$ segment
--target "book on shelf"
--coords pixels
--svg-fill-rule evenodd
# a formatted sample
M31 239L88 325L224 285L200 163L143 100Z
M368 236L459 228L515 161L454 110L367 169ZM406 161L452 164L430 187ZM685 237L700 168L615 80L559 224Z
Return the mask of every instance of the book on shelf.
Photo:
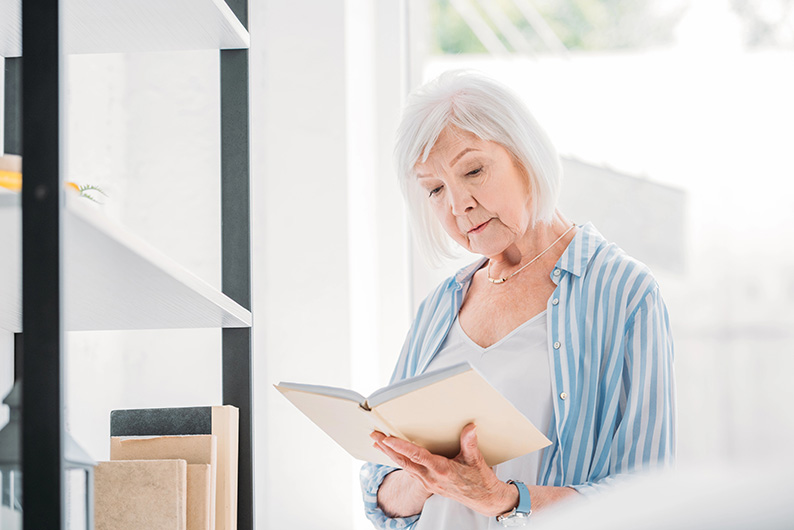
M367 397L347 389L317 385L283 382L275 386L281 393L352 456L360 460L395 466L393 462L384 454L372 446L371 431L377 431L414 443L436 454L452 458L460 452L460 432L469 423L476 423L479 447L488 465L492 466L548 446L551 442L474 368L468 363L463 363L401 381L376 391Z
M138 461L121 461L99 462L94 471L94 518L96 530L186 530L186 504L187 466L185 460L142 460Z
M187 530L215 530L215 512L217 457L217 437L213 435L186 435L184 436L168 436L145 438L133 438L111 437L110 460L157 460L184 459L187 464Z
M205 464L188 464L186 480L187 484L186 514L187 530L213 530L215 526L215 497L214 493L215 485L212 472L212 466Z
M237 500L239 444L239 410L233 406L220 406L137 409L115 410L111 411L110 424L111 437L122 437L204 435L214 435L217 439L215 504L215 530L237 530Z

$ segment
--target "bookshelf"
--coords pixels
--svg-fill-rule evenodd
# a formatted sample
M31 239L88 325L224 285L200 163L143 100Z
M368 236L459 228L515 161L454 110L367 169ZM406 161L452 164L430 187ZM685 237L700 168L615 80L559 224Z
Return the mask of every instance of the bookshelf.
M120 0L68 0L63 3L63 52L67 54L140 52L211 49L244 49L249 47L249 36L245 27L224 0L137 0L133 3ZM0 2L0 55L7 57L21 57L22 46L21 1Z
M0 194L0 244L4 259L0 261L0 328L25 337L17 342L17 377L24 381L22 399L24 529L65 529L63 374L63 332L71 331L222 327L222 400L240 409L238 529L253 530L252 405L250 281L250 204L247 0L136 0L43 0L36 2L9 1L0 3L0 56L6 58L5 101L5 152L23 155L24 188L20 195ZM62 187L62 77L61 66L64 55L87 53L124 53L216 49L220 55L221 103L221 240L222 288L217 290ZM94 287L88 291L77 287L88 280Z
M251 326L251 313L233 300L105 216L88 201L68 192L63 210L64 326L67 331L206 328L237 328ZM21 279L21 208L19 195L1 194L0 199L0 248L7 250L6 258L0 262L0 328L13 332L22 332ZM89 291L80 287L91 284Z

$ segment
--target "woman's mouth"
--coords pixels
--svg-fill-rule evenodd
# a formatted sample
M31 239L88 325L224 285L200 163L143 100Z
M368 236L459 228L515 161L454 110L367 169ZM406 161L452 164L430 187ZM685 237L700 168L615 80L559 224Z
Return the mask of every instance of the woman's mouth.
M469 234L476 234L482 232L490 222L490 218L489 220L477 226L476 226L468 231Z

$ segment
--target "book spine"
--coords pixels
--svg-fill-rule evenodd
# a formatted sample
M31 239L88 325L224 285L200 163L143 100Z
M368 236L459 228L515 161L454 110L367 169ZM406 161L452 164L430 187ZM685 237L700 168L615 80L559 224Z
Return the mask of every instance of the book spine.
M212 434L212 407L187 407L185 408L170 408L115 410L111 412L110 426L111 436L162 436L185 435L205 435Z

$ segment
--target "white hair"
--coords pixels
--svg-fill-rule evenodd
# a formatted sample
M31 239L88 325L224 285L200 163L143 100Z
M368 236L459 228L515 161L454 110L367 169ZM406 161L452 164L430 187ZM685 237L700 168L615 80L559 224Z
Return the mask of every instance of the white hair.
M443 130L450 126L474 134L482 140L496 142L508 150L521 167L528 180L533 205L532 224L551 222L556 207L562 173L561 163L556 149L544 131L518 96L505 86L480 74L461 70L452 70L444 73L434 80L420 87L409 95L398 130L395 151L397 170L402 190L407 203L414 235L420 248L429 262L437 264L441 258L454 256L452 241L431 209L425 193L421 193L416 176L415 166L426 161L430 152Z

